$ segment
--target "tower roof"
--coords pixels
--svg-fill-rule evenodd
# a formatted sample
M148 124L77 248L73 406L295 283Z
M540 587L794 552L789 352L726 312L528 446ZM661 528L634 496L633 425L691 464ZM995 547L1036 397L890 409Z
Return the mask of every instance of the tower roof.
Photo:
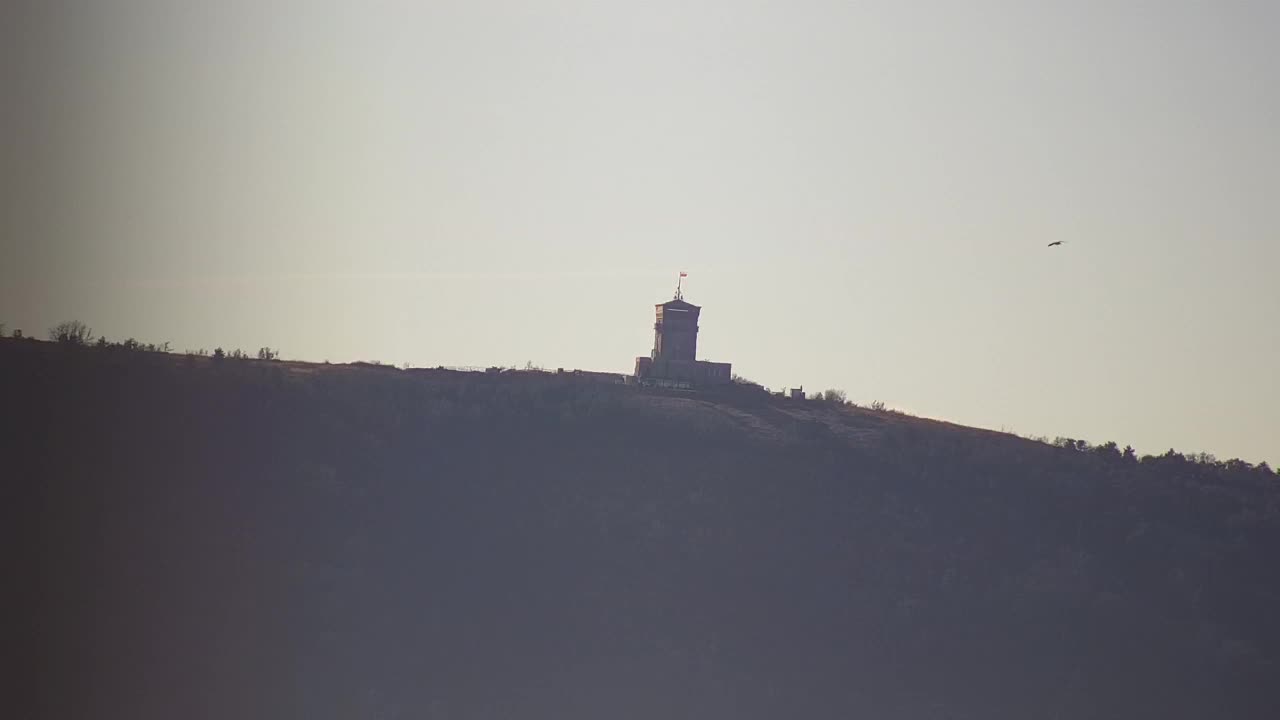
M700 307L687 302L682 299L674 299L657 305L657 306L666 309L671 309L687 311L700 310Z

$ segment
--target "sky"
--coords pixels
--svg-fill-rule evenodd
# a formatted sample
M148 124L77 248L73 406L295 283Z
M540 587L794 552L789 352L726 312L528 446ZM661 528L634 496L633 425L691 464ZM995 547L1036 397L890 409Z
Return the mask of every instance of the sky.
M0 322L38 336L60 320L78 318L109 338L171 343L175 349L276 347L286 358L442 365L525 365L627 372L652 348L653 305L671 298L678 271L688 271L685 298L703 307L698 353L769 387L843 388L852 399L980 427L1232 457L1280 462L1280 3L1220 2L962 2L324 2L15 2L0 12Z

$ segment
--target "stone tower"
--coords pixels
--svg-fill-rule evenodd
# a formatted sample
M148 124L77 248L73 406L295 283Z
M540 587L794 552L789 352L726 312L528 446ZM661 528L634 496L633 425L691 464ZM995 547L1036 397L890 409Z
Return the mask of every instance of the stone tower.
M672 300L655 306L656 321L654 326L655 336L652 357L654 361L694 362L696 358L696 348L700 308L685 301L678 295Z
M636 358L634 377L652 381L669 381L686 386L730 383L732 378L731 364L697 360L697 337L699 330L700 307L684 301L679 283L673 300L655 306L654 343L650 356Z

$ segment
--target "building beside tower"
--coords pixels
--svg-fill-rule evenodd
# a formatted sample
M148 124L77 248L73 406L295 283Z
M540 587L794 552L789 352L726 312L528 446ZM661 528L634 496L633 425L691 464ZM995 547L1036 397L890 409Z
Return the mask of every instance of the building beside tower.
M651 355L636 357L635 378L702 385L728 383L732 381L731 364L696 360L696 352L701 308L685 301L679 283L673 300L655 305L654 344Z

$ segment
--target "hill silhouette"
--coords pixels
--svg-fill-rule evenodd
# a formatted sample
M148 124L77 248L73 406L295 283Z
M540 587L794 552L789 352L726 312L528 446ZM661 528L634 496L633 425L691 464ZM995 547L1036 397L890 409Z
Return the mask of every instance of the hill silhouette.
M714 394L665 392L537 372L469 373L184 356L0 339L5 518L19 609L14 673L41 717L154 718L981 718L1280 717L1280 486L1269 467L1180 456L1136 457L1113 446L1050 445L1007 435L826 402L787 400L735 386Z

